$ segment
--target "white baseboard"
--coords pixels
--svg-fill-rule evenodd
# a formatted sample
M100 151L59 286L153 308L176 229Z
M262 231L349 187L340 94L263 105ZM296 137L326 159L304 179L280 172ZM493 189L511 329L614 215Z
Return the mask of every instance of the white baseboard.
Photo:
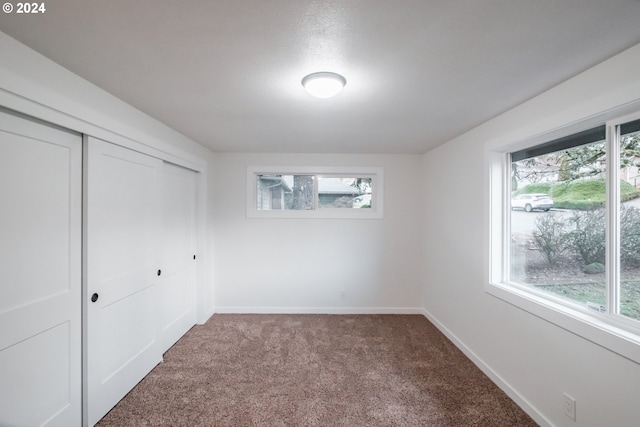
M516 390L460 340L459 338L448 329L429 312L425 309L421 307L421 313L432 323L450 340L486 375L515 402L519 406L541 426L553 427L555 425L541 413L523 396Z
M196 323L200 325L202 325L206 323L216 311L212 308L213 309L208 310L203 316L198 318Z
M424 309L419 307L282 307L260 306L217 306L214 311L220 314L315 314L417 314L424 315Z

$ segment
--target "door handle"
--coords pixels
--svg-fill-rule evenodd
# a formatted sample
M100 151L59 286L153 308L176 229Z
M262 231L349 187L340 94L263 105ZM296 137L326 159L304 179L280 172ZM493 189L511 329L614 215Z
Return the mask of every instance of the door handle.
M159 268L157 271L157 276L160 276L161 275L161 271Z
M91 301L95 303L98 299L99 297L98 293L94 293L91 297Z

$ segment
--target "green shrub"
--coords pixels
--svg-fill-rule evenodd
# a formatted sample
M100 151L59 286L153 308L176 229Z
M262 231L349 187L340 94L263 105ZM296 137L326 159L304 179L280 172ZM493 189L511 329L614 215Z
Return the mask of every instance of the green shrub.
M620 212L620 230L621 234L620 249L620 256L622 264L630 266L636 266L640 265L640 209L623 206Z
M583 267L583 271L588 274L593 274L604 273L605 271L605 267L602 263L594 262Z
M534 247L538 250L550 265L556 265L566 248L567 236L565 223L556 214L548 213L536 218L535 223L536 228L532 234Z
M586 265L596 262L604 263L605 259L605 224L604 209L596 209L587 211L574 211L572 216L569 221L573 226L573 230L569 232L567 237L568 243L568 248L580 256Z
M597 272L598 264L604 264L606 252L605 245L606 238L605 231L605 209L596 209L584 211L575 210L567 221L563 221L559 215L549 212L536 218L535 223L535 229L532 233L533 245L550 265L557 264L561 257L568 252L580 257L585 265L586 272ZM640 267L640 209L634 207L622 206L620 213L620 260L622 265L630 267Z

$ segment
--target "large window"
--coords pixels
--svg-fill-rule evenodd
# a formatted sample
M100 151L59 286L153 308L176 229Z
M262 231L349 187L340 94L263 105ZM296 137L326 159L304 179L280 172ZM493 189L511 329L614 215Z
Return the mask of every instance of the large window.
M306 218L382 218L382 168L299 168L249 167L247 175L247 217Z
M489 292L504 296L497 288L525 297L526 303L509 296L505 298L525 308L538 304L551 308L554 313L535 310L536 314L557 322L559 313L598 328L599 334L603 331L625 337L626 343L634 343L633 358L640 361L638 346L640 342L640 114L610 120L559 136L491 153L491 267ZM561 326L575 330L560 317Z

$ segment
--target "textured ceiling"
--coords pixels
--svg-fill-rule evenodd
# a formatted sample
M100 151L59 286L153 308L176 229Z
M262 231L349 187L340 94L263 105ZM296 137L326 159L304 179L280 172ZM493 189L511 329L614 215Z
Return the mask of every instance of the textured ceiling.
M359 1L227 0L48 0L46 13L35 15L0 14L0 30L194 140L217 151L240 152L422 153L452 138L633 45L640 42L640 0L363 0ZM347 77L346 88L335 98L322 100L310 97L299 84L302 76L315 71L335 71Z

